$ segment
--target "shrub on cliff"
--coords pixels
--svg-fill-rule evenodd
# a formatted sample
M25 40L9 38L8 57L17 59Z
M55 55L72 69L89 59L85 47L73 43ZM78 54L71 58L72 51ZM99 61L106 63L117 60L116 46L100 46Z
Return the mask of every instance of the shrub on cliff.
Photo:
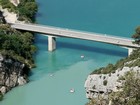
M37 5L35 1L36 0L20 0L20 3L17 7L13 5L10 1L11 0L0 0L0 5L4 8L6 8L11 12L17 13L18 16L18 20L23 21L28 21L26 22L30 21L31 22L35 20L34 15L35 17L35 12L36 14L38 7L37 9Z
M109 101L106 99L101 95L100 95L96 98L89 99L91 100L87 103L84 105L109 105Z
M103 83L104 86L106 86L108 82L107 80L104 80Z
M91 74L105 74L114 73L117 69L121 68L120 69L125 66L131 67L138 66L140 67L140 62L139 64L140 60L140 48L136 49L135 49L130 56L127 57L123 59L121 59L118 61L117 62L117 63L113 65L114 64L109 64L105 67L102 67L93 71ZM135 32L132 36L133 39L134 37L135 42L133 42L140 45L140 26L136 28ZM128 64L125 63L132 61L134 60L135 60L135 61Z
M131 67L139 66L140 68L140 62L139 64L140 60L140 49L136 49L138 50L134 50L132 54L129 56L125 58L118 61L117 62L117 63L113 65L114 64L109 64L105 67L102 67L93 71L91 74L105 74L114 73L117 69L121 68L120 69L124 67L124 66ZM127 65L127 62L131 62L129 63Z
M1 92L0 94L0 101L4 100L3 99L3 96Z
M140 26L138 26L135 31L136 32L132 35L133 36L131 37L135 39L135 43L140 45Z
M139 89L140 85L140 73L139 71L137 72L128 72L124 75L124 79L125 81L122 88L122 91L121 91L114 93L111 94L112 105L140 105L140 87Z
M16 11L16 7L9 1L11 0L0 0L0 4L3 8L7 8L10 12L15 12Z

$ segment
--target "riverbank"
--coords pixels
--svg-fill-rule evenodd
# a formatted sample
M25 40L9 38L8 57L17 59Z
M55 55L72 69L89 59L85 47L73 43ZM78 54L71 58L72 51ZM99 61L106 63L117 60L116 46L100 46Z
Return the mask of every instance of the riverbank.
M29 73L29 70L27 66L26 68L26 65L14 59L7 57L9 56L4 56L0 54L0 92L3 96L5 94L14 87L18 86L19 85L23 85L27 83L28 82L28 78L27 77Z
M28 78L30 70L33 67L35 67L34 61L32 56L35 52L36 51L36 47L33 45L34 41L33 34L28 32L17 31L17 30L11 28L8 24L8 23L21 22L25 22L24 20L28 21L34 20L34 16L36 12L35 8L33 8L29 11L33 11L33 14L30 14L30 17L26 15L30 12L26 12L26 14L21 13L21 9L22 7L22 11L29 7L29 4L35 5L36 7L35 1L33 2L22 2L22 4L20 4L19 0L16 1L14 0L2 1L0 3L1 18L0 19L0 34L1 40L0 38L1 43L0 48L0 94L1 100L5 93L6 93L12 89L13 88L17 86L26 84L29 80ZM23 21L19 21L19 18L22 18L20 17L24 18ZM15 12L18 11L18 13Z
M126 80L125 80L124 76L130 74L131 77L134 72L135 73L136 73L133 78L140 73L140 50L138 49L131 54L131 55L126 58L122 59L115 64L116 65L110 64L106 67L101 68L94 71L88 76L86 81L85 82L86 96L92 103L93 104L101 103L101 101L105 104L103 105L108 105L109 101L110 101L110 105L112 105L111 102L112 99L116 99L116 96L111 94L116 94L120 92L124 92L124 90L127 86L125 83ZM126 102L128 102L131 100L127 99L126 98ZM140 83L139 81L137 85L136 83L137 86L138 85L139 87ZM129 88L133 88L129 86L127 87ZM128 95L129 98L132 95ZM138 75L137 78L138 79L139 79ZM134 83L133 83L135 86L135 81ZM129 79L132 80L131 78ZM126 86L123 85L125 84ZM136 103L138 102L137 100ZM135 96L134 98L136 98ZM120 102L120 99L119 100Z
M86 81L85 84L86 92L86 96L88 99L97 98L101 93L104 96L110 94L112 91L115 92L119 91L122 86L122 82L124 81L119 81L119 77L120 78L126 74L126 73L130 71L134 71L135 72L140 71L140 67L136 66L137 67L123 67L121 70L120 68L115 71L115 73L105 74L93 74L88 76Z
M35 37L35 43L38 47L38 51L35 57L35 61L38 67L32 70L33 74L29 77L32 82L30 82L26 85L18 87L9 92L5 95L5 99L0 104L3 105L48 105L61 105L65 104L70 105L84 105L88 101L85 96L84 82L88 74L92 72L92 70L101 67L105 66L110 63L114 63L118 60L127 56L127 50L120 47L104 44L99 43L80 40L77 39L57 38L57 50L51 53L47 51L47 37L42 35L38 34ZM107 34L119 35L125 37L129 37L127 33L132 33L133 29L138 25L139 18L139 7L140 1L136 0L137 3L131 0L124 1L120 0L114 0L109 1L103 0L88 0L88 2L85 0L81 0L75 1L71 0L65 1L67 0L37 0L39 6L39 10L37 16L36 15L37 23L40 24L54 26L79 30L97 32ZM72 94L68 91L72 88L75 88L75 92L76 93ZM84 59L81 59L80 55L84 55ZM81 63L80 64L81 60L86 62ZM53 73L52 77L48 76Z

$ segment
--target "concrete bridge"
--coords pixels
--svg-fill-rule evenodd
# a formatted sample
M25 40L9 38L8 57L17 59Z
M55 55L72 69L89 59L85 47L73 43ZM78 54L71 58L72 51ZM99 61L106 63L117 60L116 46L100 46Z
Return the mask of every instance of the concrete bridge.
M62 28L55 27L44 25L35 24L19 23L10 23L11 27L16 29L29 31L34 32L40 33L44 34L48 36L48 50L51 51L55 50L56 48L56 37L64 37L75 38L85 40L95 41L105 43L121 46L128 48L128 54L130 54L131 53L133 48L140 48L137 44L133 44L133 42L134 40L128 38L112 36L104 34L95 33L91 32L85 32L81 31L73 30Z

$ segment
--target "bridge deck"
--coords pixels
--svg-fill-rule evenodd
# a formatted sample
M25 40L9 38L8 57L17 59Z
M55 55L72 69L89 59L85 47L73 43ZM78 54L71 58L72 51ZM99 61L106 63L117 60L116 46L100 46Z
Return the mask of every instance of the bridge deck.
M23 23L25 24L19 23L11 23L11 27L17 29L29 31L40 33L42 33L46 35L49 35L62 37L77 38L79 39L88 40L100 42L112 44L122 46L134 48L140 48L140 46L137 45L132 43L133 41L134 40L122 37L108 36L108 35L89 32L85 32L74 30L72 30L61 28L42 25L32 24L27 24Z

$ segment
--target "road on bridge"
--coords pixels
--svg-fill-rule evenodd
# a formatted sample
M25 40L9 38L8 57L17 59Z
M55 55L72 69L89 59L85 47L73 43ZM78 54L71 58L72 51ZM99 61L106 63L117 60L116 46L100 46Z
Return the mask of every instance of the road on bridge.
M112 44L126 47L136 48L140 48L137 44L133 44L133 42L134 40L128 38L120 37L112 36L104 34L95 33L91 32L85 32L76 30L72 30L68 29L55 27L44 25L35 24L19 23L10 23L11 27L17 29L29 31L36 32L36 33L40 33L44 34L48 36L48 35L62 37L76 38L79 39L87 40L100 42Z

